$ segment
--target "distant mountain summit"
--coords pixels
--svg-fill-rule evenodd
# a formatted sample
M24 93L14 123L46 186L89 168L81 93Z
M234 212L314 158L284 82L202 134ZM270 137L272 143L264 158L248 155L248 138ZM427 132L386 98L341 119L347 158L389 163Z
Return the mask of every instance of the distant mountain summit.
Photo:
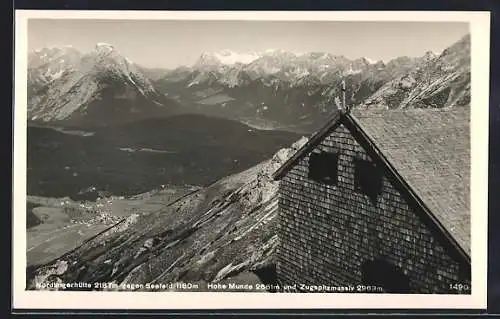
M154 116L166 113L176 104L167 99L155 89L150 80L140 71L138 67L118 52L112 45L105 43L98 43L90 53L82 54L71 47L49 48L34 51L29 55L28 78L28 116L31 121L61 121L75 123L88 123L106 124L110 122L121 122L138 118Z
M198 68L215 66L226 65L232 65L240 63L247 64L252 62L260 57L259 53L254 52L238 53L227 49L222 51L214 52L203 52L199 58L195 63L193 67Z
M204 52L189 70L194 74L187 86L219 83L231 87L246 85L251 81L258 79L271 83L279 81L286 81L291 82L292 86L301 84L303 77L315 78L314 82L327 83L332 79L325 75L333 75L359 73L372 65L378 65L383 61L376 61L365 57L352 61L342 56L336 56L330 53L316 52L310 52L299 54L277 49L258 52L237 53L230 50L224 50L217 52ZM169 73L166 77L168 82Z

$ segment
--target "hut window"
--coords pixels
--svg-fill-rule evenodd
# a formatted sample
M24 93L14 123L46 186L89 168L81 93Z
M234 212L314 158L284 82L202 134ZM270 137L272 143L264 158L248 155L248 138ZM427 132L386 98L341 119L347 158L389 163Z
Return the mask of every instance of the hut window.
M309 172L308 177L313 180L323 183L333 185L337 185L337 171L338 155L334 153L320 152L322 153L311 153L309 159Z
M355 187L356 191L363 193L370 197L374 201L376 201L379 194L380 194L382 186L382 171L373 162L359 159L355 159Z

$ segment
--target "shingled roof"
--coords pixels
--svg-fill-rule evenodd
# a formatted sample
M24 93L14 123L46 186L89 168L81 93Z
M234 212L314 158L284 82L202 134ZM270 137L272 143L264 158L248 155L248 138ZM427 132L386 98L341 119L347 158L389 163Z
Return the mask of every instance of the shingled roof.
M350 122L371 144L389 169L400 178L407 189L433 218L440 227L444 228L466 254L470 255L470 109L456 109L443 110L435 109L356 111L349 113L336 112L324 127L311 137L310 141L300 149L274 175L274 179L280 179L299 160L315 147L342 121Z

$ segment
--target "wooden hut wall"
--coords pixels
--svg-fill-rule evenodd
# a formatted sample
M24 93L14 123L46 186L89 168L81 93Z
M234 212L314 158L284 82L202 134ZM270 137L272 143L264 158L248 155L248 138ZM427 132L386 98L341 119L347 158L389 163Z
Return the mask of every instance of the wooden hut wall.
M338 153L338 185L327 185L308 179L308 154L281 179L279 194L279 214L278 275L282 284L339 285L363 283L362 265L367 261L380 258L400 268L408 278L411 291L423 293L471 293L466 289L459 291L453 285L459 283L470 285L470 272L437 241L433 230L429 229L416 212L419 208L410 206L409 202L398 188L398 186L385 175L382 183L382 192L375 203L366 196L354 190L354 168L353 159L358 158L372 160L367 153L344 126L340 126L320 143L315 150Z

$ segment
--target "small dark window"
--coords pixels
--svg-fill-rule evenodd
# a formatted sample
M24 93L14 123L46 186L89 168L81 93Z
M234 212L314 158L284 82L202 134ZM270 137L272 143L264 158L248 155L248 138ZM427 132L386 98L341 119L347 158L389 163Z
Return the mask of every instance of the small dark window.
M382 170L375 164L373 162L359 159L355 159L355 187L356 191L363 193L370 197L370 199L376 202L377 198L381 191L382 187Z
M337 173L338 155L334 153L322 152L320 153L311 153L309 159L309 172L308 177L313 180L323 183L331 185L337 185Z

